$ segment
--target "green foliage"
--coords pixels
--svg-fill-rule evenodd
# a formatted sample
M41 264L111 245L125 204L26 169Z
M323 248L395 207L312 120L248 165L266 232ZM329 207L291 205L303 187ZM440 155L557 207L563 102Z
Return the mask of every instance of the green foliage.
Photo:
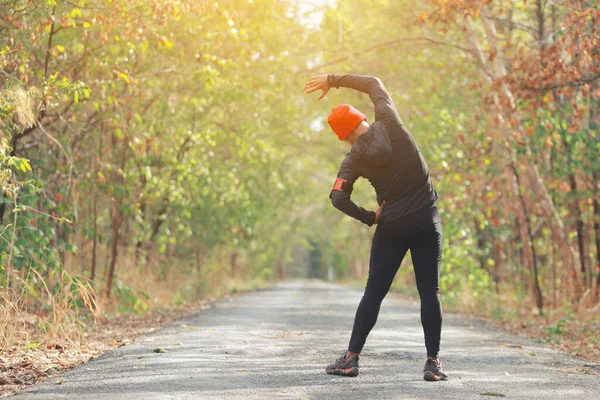
M598 100L583 91L549 100L551 94L518 98L509 130L526 133L520 143L503 135L493 100L500 81L488 85L466 48L464 18L451 19L454 1L438 3L347 0L310 15L299 2L290 0L191 2L125 0L56 1L11 0L0 9L0 30L10 36L0 51L1 84L0 101L0 176L2 215L0 234L0 285L23 285L34 297L46 283L54 293L61 289L59 276L66 267L89 276L94 263L96 290L106 277L122 276L103 291L114 294L125 311L143 312L150 306L149 296L123 277L121 270L149 271L163 281L178 273L188 278L168 299L176 306L212 291L211 285L225 285L226 278L274 280L288 268L303 269L295 251L319 253L311 263L311 274L324 276L330 266L339 278L364 275L373 230L342 215L329 204L328 194L346 149L329 130L325 119L330 109L340 102L351 103L372 118L372 104L366 96L350 90L333 90L321 102L300 92L305 79L316 73L358 73L378 76L385 84L426 159L440 199L444 236L441 288L445 303L458 305L468 296L473 302L485 302L509 287L520 302L528 298L532 272L523 265L523 252L535 245L544 292L569 276L561 267L556 278L551 269L566 260L555 260L553 223L544 203L524 177L517 192L526 204L534 240L520 238L510 163L537 167L571 241L578 235L573 227L579 220L591 227L595 217L591 201L597 193L600 149L597 118L592 117ZM497 22L507 61L517 62L537 40L518 27L533 22L528 8L520 1L509 3L516 25L509 29ZM356 185L352 198L366 209L376 209L372 188L362 179ZM403 267L396 290L412 290L412 270ZM478 11L472 13L477 36L485 31ZM446 16L427 20L418 16L434 9ZM495 56L485 41L482 50L490 63ZM559 5L556 17L565 21L568 11ZM505 19L504 11L490 3L491 11Z
M268 282L273 280L274 273L272 269L267 267L264 267L260 272L258 276L261 280L266 281Z
M561 318L555 325L547 328L547 338L544 340L547 342L555 342L557 343L561 341L562 337L565 334L564 325L569 321L565 318Z
M150 297L149 294L128 286L120 279L116 279L115 286L115 297L118 303L117 310L120 312L142 314L149 310L148 301Z

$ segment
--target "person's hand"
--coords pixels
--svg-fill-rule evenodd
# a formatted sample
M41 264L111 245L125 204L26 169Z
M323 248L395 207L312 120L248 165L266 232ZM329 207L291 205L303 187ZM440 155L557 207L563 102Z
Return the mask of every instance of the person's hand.
M375 223L376 225L379 221L382 211L382 210L386 203L385 199L375 212L376 214Z
M327 94L331 88L327 81L327 74L323 74L312 77L309 81L307 81L304 85L303 89L305 94L308 94L318 90L322 90L322 93L318 99L319 100L323 98Z

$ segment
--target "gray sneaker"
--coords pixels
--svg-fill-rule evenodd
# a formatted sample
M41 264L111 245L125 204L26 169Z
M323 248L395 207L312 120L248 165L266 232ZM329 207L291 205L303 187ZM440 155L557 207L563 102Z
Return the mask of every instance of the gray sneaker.
M435 360L427 359L423 370L424 374L424 380L428 381L432 381L447 380L448 376L446 372L442 368L441 362L439 360Z
M348 360L345 359L346 353L333 363L326 367L326 372L329 374L339 375L353 377L357 376L359 372L359 363L358 365L359 358L357 355L352 357Z

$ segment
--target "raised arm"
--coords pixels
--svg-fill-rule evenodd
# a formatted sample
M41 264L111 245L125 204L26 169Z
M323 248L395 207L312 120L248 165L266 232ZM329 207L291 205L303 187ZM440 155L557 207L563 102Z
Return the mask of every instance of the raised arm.
M402 125L403 123L389 94L380 79L371 76L351 75L345 75L329 74L327 77L327 84L331 87L337 88L342 87L350 88L359 91L363 92L369 95L375 107L375 120L389 124Z

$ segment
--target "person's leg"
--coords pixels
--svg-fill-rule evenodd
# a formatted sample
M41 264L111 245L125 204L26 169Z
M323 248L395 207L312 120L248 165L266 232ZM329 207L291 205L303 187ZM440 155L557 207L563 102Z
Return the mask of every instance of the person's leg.
M442 243L441 222L437 221L435 222L429 222L430 228L418 234L410 247L417 287L421 301L421 320L424 331L426 349L428 358L437 358L440 346L440 341L442 321L442 313L440 299L439 279L440 275L440 268L442 256Z
M389 289L407 251L409 247L402 243L398 243L398 238L380 237L376 234L373 240L370 258L369 274L365 291L357 310L348 349L350 357L361 352L369 333L376 323L381 304Z

